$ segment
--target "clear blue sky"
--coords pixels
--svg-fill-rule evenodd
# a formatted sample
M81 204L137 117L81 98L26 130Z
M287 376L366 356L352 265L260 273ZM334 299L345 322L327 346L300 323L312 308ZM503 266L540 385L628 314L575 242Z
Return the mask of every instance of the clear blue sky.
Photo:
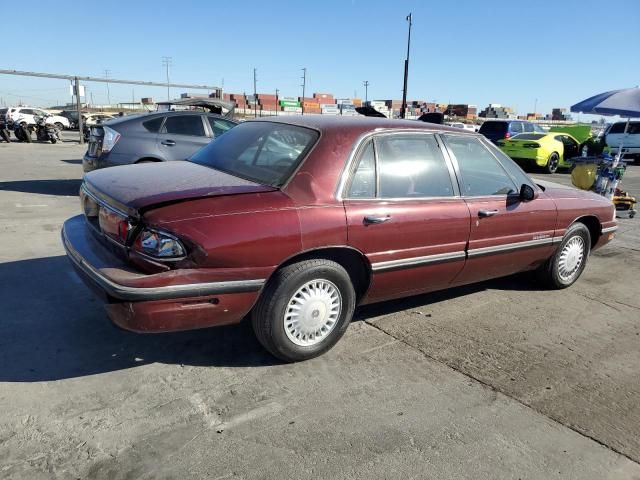
M484 108L489 102L512 106L521 113L532 111L537 97L538 111L549 112L552 107L568 106L601 91L640 84L640 0L539 0L532 2L493 0L429 0L217 1L182 2L168 1L140 2L115 0L105 3L31 0L23 18L5 17L2 31L5 42L0 59L0 68L99 76L108 68L114 78L164 81L161 56L173 56L172 81L224 85L226 92L253 92L253 67L258 69L258 92L272 92L278 87L282 95L300 96L301 67L308 67L308 91L332 92L338 97L364 96L363 80L370 80L369 99L401 98L403 63L406 51L407 13L414 14L408 98L474 104ZM0 97L7 103L46 104L69 99L67 82L0 75ZM130 101L133 87L137 96L167 97L164 89L111 85L111 101ZM106 86L96 83L87 85L96 103L106 101ZM74 34L80 38L80 46L74 46Z

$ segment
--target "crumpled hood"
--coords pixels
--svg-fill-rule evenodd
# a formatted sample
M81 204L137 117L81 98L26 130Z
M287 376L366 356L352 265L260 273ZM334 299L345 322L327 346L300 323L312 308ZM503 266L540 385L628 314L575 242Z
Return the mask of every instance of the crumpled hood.
M164 204L196 198L275 191L274 187L262 185L187 161L170 161L172 162L149 163L101 169L86 174L84 178L85 186L90 192L117 208L130 212L144 209L157 204Z

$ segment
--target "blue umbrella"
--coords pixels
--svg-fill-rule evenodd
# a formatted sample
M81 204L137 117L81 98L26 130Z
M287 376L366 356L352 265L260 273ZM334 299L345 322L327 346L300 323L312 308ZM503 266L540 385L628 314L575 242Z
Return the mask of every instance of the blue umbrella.
M611 115L617 115L629 118L636 117L640 117L640 87L609 91L596 95L576 104L571 107L571 112L590 114Z
M617 115L628 118L624 130L624 135L627 135L630 117L640 117L640 87L631 88L609 91L593 96L570 107L571 112L591 114L610 115ZM623 141L620 142L616 159L613 166L615 166L622 157L622 146Z

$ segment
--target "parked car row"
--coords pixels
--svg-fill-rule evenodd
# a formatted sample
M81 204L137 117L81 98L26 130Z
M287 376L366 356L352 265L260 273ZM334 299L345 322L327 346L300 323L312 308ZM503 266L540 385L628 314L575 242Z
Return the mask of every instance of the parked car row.
M249 315L257 338L268 351L284 361L300 361L320 355L333 347L347 329L356 306L423 293L530 270L549 288L564 288L573 284L583 272L590 252L611 240L617 227L612 202L596 194L546 182L535 182L485 136L456 128L419 122L376 118L301 116L250 120L239 124L216 115L193 112L167 112L113 120L92 128L91 141L82 164L86 172L80 194L83 214L67 220L61 233L69 260L83 280L104 299L108 317L120 327L137 332L176 331L236 323ZM527 134L542 136L525 141L543 146L556 141L534 131ZM149 160L161 163L100 168L105 166L138 163Z
M26 107L11 107L0 109L0 116L4 116L7 122L16 123L23 123L27 125L36 125L36 121L35 117L42 117L46 118L46 123L55 125L60 130L66 129L70 128L70 122L66 117L58 115L53 115L41 109Z

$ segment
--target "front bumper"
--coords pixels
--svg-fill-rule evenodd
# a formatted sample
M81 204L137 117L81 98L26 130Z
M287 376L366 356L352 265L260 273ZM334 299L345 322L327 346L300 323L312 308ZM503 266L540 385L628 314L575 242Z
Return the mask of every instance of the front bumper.
M154 274L147 274L134 270L106 248L95 238L83 216L79 215L66 221L61 232L63 245L74 268L85 283L105 301L108 315L113 322L125 329L142 332L155 332L193 329L239 322L251 310L264 283L265 279L232 279L224 278L203 282L203 272L196 269L188 270L175 270ZM217 276L213 271L210 277ZM194 277L200 281L193 282Z

